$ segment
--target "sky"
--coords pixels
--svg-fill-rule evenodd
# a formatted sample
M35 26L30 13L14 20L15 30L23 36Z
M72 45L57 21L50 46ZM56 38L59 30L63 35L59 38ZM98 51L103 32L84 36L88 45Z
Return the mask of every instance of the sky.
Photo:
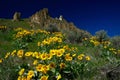
M120 1L118 0L0 0L0 18L12 18L13 14L17 11L22 13L21 14L22 18L28 18L33 14L38 11L44 8L48 8L49 13L51 17L59 17L61 15L69 22L73 22L77 27L81 29L86 30L92 34L94 35L96 31L103 30L107 31L108 35L111 36L120 35Z

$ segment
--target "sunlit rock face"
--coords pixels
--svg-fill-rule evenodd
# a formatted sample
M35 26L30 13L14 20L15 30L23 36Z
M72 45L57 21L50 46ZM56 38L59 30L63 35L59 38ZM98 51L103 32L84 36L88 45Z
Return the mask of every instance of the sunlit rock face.
M74 33L76 37L78 35L84 37L89 37L91 34L88 32L77 28L74 24L75 23L69 22L67 20L66 21L62 15L59 16L54 18L50 16L47 8L43 8L43 9L37 12L30 17L30 24L32 28L38 26L36 27L40 27L42 29L48 29L48 27L50 31L50 28L55 29L51 31L53 31L58 30L56 31L61 31L61 32L69 34L68 35L68 36L72 34L70 33Z

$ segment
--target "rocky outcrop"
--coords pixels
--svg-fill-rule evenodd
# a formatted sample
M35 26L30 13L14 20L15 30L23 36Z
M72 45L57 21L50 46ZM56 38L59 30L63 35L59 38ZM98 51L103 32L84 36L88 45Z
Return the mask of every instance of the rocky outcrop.
M30 19L31 21L31 23L43 24L48 18L49 17L48 13L48 9L46 8L45 8L42 10L37 12L33 15L32 15Z
M20 21L21 13L19 12L15 12L13 16L13 21Z
M76 26L72 23L67 22L63 17L64 16L60 15L59 18L52 18L48 13L48 9L46 8L43 9L37 12L30 17L30 21L32 25L30 26L33 26L33 24L38 25L40 26L38 27L44 28L48 27L52 24L55 24L58 28L66 30L75 30L76 28Z
M89 37L91 34L89 32L82 30L78 29L74 24L75 23L69 22L67 20L66 21L62 15L61 15L57 18L58 17L54 18L53 18L49 15L48 10L49 9L45 8L37 12L30 17L30 24L32 28L37 27L41 28L42 29L46 29L50 31L54 31L55 30L63 32L63 33L67 33L67 34L71 35L71 31L76 33L74 34L76 35L72 35L77 37L74 38L80 38L77 40L80 41L79 39L83 38L84 37ZM51 25L53 25L55 26L51 28ZM54 30L50 30L50 28L53 29L54 29ZM77 39L73 39L75 40Z

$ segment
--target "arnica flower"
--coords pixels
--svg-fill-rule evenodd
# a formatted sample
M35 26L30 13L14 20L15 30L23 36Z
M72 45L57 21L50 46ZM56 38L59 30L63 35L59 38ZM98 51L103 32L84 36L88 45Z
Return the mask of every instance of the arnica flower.
M57 80L60 80L61 79L61 75L60 73L57 77Z
M25 55L27 57L31 56L33 53L34 52L26 52Z
M76 55L77 54L73 54L72 57L75 57Z
M51 62L49 65L50 68L55 68L56 66L54 62Z
M79 55L83 57L85 56L82 52L82 54Z
M34 75L34 71L33 70L29 70L27 74L27 78L32 78Z
M23 80L22 77L23 76L18 76L17 80Z
M0 59L0 63L4 62L3 61L3 59Z
M22 56L23 58L24 51L23 50L19 50L17 53L17 56L21 58Z
M60 38L58 38L58 42L61 43L62 41L62 39Z
M60 57L64 54L61 52L57 51L57 54L56 52L57 57Z
M9 57L10 53L9 51L5 56L4 59L5 57L5 59Z
M90 59L90 58L91 57L87 56L85 57L88 62Z
M40 80L48 80L48 76L41 76Z
M53 55L49 54L47 54L47 59L50 60L51 59Z
M39 58L39 53L38 52L34 52L32 55L32 57Z
M47 58L47 54L46 53L42 53L40 56L41 61L42 60L46 60Z
M84 57L80 55L76 58L78 58L78 60L82 60L83 58Z
M49 69L50 71L50 69L49 65L43 65L42 67L42 71L45 75Z
M120 50L118 50L118 54L120 54Z
M37 46L41 46L41 43L39 42L38 41Z
M60 63L60 69L66 68L64 67L66 66L65 63Z
M100 43L101 42L95 41L93 42L95 46L98 46Z
M12 50L14 51L10 54L13 56L15 55L16 51L17 50Z
M33 65L37 65L38 61L39 60L34 60Z
M107 47L108 46L104 46L105 50Z
M63 48L58 50L62 53L66 52L65 51L65 49L64 50Z
M25 70L23 67L19 72L20 77L22 74L23 76L23 74Z
M67 61L71 61L72 60L72 56L71 58L70 53L67 53L65 56L65 60Z
M56 50L50 50L50 54L52 55L56 55Z
M42 71L42 67L43 65L42 64L38 64L36 67L36 69L38 72Z
M115 54L117 54L117 52L115 51L112 52Z

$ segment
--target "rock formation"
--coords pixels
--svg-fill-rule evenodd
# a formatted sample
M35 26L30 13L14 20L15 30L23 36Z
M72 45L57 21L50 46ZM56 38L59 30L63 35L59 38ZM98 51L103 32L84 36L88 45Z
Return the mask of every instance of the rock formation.
M78 36L79 34L81 35L82 34L82 36L85 35L85 37L89 37L90 36L90 33L86 31L78 29L76 26L72 23L71 22L67 22L62 15L59 16L59 18L53 18L49 15L48 10L47 8L45 8L35 13L35 14L32 15L32 16L30 17L30 24L33 29L33 27L38 27L42 29L48 29L48 27L50 27L51 26L51 23L53 25L54 24L54 26L56 26L56 28L54 27L54 29L58 30L59 31L63 32L63 33L71 34L70 31L73 31L73 32L77 33ZM56 29L57 27L58 29ZM53 31L53 30L50 30ZM50 29L50 28L49 28ZM75 36L76 36L76 35Z
M13 21L20 21L21 13L19 12L15 12L13 16Z

